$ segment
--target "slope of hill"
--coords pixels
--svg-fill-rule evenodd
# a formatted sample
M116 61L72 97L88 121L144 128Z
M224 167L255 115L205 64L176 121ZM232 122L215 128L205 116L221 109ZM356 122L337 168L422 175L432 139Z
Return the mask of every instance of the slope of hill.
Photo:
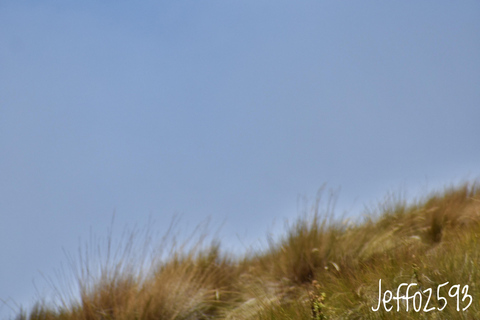
M430 195L412 204L396 200L387 201L360 221L346 223L335 219L331 208L322 209L317 205L311 212L300 217L289 227L281 239L270 241L268 249L238 257L223 252L218 241L205 245L200 236L197 244L189 247L171 245L166 259L150 263L150 268L141 268L132 249L133 236L126 244L120 259L93 267L84 261L78 267L79 301L67 301L55 306L40 302L31 310L19 312L16 319L98 320L105 319L315 319L480 319L480 270L480 191L474 182Z

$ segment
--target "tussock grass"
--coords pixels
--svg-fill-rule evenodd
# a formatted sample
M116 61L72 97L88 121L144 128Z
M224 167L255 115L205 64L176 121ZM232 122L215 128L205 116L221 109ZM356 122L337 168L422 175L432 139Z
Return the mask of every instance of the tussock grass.
M145 257L132 259L138 251L133 249L134 237L129 237L116 259L110 259L111 243L107 243L106 260L96 259L93 265L87 256L80 255L85 262L77 272L81 300L54 306L39 302L30 312L20 311L16 320L61 320L139 319L143 320L166 319L408 319L480 319L480 307L477 302L480 295L480 191L474 182L435 193L413 203L391 198L382 203L359 221L346 223L334 218L334 202L331 196L324 206L320 197L311 211L304 214L288 227L283 237L269 241L268 249L239 257L223 252L218 241L206 244L205 235L200 235L191 246L171 244L166 258L145 264ZM435 295L437 286L444 283L467 285L474 302L466 311L457 311L455 299L449 298L447 307L441 311L422 312L406 311L403 304L401 311L371 311L377 305L379 278L384 291L388 289L395 293L400 283L417 283L421 290L432 288ZM435 298L430 301L430 307L441 307L441 302Z

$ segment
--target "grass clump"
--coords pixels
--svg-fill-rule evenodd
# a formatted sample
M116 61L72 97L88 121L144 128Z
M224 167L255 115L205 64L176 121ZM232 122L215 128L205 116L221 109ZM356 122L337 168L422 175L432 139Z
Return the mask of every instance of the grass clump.
M119 255L112 254L111 243L107 243L107 259L103 261L101 252L95 262L81 254L81 261L86 261L77 273L80 300L54 306L40 302L28 312L19 311L16 320L79 320L132 319L146 320L161 319L300 319L318 320L337 319L480 319L480 307L475 302L480 296L480 254L478 250L480 239L480 192L474 182L433 194L413 203L392 199L382 203L361 220L354 223L344 223L334 218L332 196L324 209L320 200L311 209L288 227L283 237L269 241L268 249L239 256L231 256L222 251L218 240L205 245L205 236L201 235L192 245L171 244L167 255L162 253L163 259L130 259L139 251L134 249L133 237L123 245ZM398 301L399 311L394 300L381 305L377 312L372 310L378 303L378 288L380 278L383 290L390 290L394 295L402 283L415 283L409 295L422 295L424 306L426 301L426 289L432 288L434 294L428 307L434 307L432 311L413 310L412 299L407 313L405 300ZM445 292L453 285L468 286L468 293L474 302L465 310L457 311L457 299L446 294L448 305L439 312L443 301L436 296L436 289L445 282L449 283ZM468 300L461 300L465 291L459 292L459 306L464 307ZM406 286L398 292L405 296Z

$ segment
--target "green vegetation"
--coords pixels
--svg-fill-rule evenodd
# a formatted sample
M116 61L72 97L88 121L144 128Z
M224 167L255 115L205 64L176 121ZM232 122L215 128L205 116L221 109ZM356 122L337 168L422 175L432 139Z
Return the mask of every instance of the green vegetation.
M355 223L348 223L334 219L332 206L322 210L318 204L287 228L283 238L270 241L268 249L236 257L223 252L218 241L206 246L202 237L192 246L171 245L166 258L152 263L149 268L142 267L146 262L130 258L138 251L132 249L133 237L128 241L118 259L105 259L97 267L83 261L77 273L80 301L68 301L56 306L39 302L32 310L19 312L16 319L43 320L66 320L135 319L141 320L168 319L423 319L480 319L480 192L475 184L466 184L426 197L413 203L390 199ZM395 298L399 286L401 295L405 295L407 287L400 284L417 284L409 287L411 300L394 299L380 304L377 312L372 311L378 307L380 278L383 292L390 290ZM422 299L421 311L414 311L414 303L419 304L420 295ZM472 304L465 310L461 310L470 303L468 296L472 296ZM444 296L448 304L442 311L436 310L444 306ZM437 297L437 288L448 281L448 285L442 286ZM110 256L110 243L106 243L109 251L105 255ZM427 302L430 287L433 293ZM460 310L457 312L457 296Z

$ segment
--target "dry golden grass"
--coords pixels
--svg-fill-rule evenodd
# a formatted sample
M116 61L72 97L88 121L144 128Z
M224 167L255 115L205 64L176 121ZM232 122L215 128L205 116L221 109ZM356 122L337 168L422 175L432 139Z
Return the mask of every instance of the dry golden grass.
M475 301L480 297L480 255L478 250L480 231L480 193L475 184L466 184L429 196L412 204L397 200L386 201L361 221L347 224L334 219L332 202L323 207L320 202L286 229L284 237L270 242L267 250L247 254L242 257L233 257L222 251L219 243L214 241L207 246L202 235L193 246L172 246L166 259L152 263L150 269L136 268L145 262L131 259L133 237L128 241L119 259L114 259L96 267L85 262L77 273L80 289L80 301L54 306L40 303L28 312L20 311L16 319L44 320L157 319L405 319L480 319L479 303L473 303L466 312L456 311L453 300L443 311L421 312L388 312L383 309L373 313L372 308L378 299L378 284L380 278L385 289L393 290L403 283L418 283L421 288L435 288L442 283L469 285L469 293ZM439 306L438 301L432 301L432 306Z

